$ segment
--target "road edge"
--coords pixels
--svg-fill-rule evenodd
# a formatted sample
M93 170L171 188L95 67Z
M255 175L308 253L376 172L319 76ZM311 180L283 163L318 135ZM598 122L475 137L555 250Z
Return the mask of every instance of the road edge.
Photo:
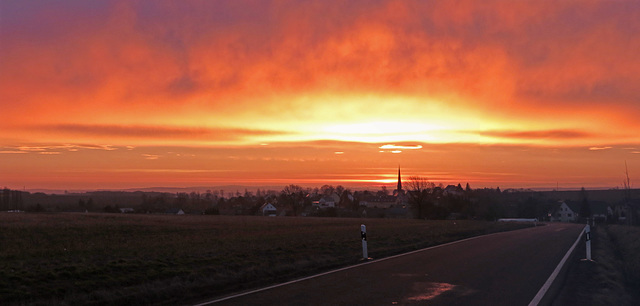
M192 306L202 306L214 304L235 298L256 293L274 288L291 284L326 275L350 269L391 259L421 252L436 248L442 247L488 236L503 234L510 231L504 231L476 236L450 242L420 249L383 258L371 260L366 262L337 269L297 279L282 283L260 288L223 297L217 298L218 299L202 302Z
M550 305L558 290L562 287L562 283L568 270L567 260L571 257L573 257L576 247L582 240L585 230L583 229L574 243L556 267L547 280L540 289L536 295L528 305L530 306L545 305Z

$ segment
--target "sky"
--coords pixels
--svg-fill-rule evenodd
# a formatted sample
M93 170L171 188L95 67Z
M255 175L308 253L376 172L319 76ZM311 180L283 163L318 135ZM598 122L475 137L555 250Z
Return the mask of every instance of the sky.
M471 187L532 188L622 188L627 170L633 186L640 173L640 1L528 1L389 1L385 0L175 1L44 1L0 0L0 185L16 189L115 189L162 186L271 185L392 186L400 166L404 177L421 176L441 184L470 183Z

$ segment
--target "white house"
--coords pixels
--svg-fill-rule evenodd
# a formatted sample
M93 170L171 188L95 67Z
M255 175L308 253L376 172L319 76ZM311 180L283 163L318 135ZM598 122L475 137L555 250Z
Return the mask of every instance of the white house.
M330 196L325 196L319 200L312 203L313 206L317 206L319 208L323 209L332 207L336 207L336 202L337 202L334 197Z
M340 202L340 196L336 193L332 193L332 194L328 196L333 200L333 202L337 204L338 203Z
M565 202L561 202L557 209L551 214L550 219L553 222L575 222L578 218L579 207L574 203L568 204Z
M269 203L264 203L260 208L263 216L276 216L277 214L277 209L273 204Z

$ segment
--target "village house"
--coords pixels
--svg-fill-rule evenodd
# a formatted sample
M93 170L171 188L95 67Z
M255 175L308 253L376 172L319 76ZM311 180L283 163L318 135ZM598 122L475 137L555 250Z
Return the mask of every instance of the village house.
M599 223L604 223L608 222L611 216L613 215L613 211L609 205L605 202L599 201L589 201L589 205L591 212L591 216L594 220L594 222Z
M336 205L339 201L339 196L337 200L336 201L336 197L332 196L325 196L318 200L319 201L314 201L312 202L312 206L317 207L321 209L331 208L332 207L336 207Z
M580 214L581 202L563 201L550 216L550 221L555 222L574 222L578 221ZM608 222L614 212L606 202L598 201L590 201L588 203L591 216L594 220L594 222L601 223Z
M406 212L406 208L408 204L408 199L405 191L403 190L402 185L400 168L398 168L398 177L397 188L393 191L393 195L372 195L366 197L360 201L360 205L369 208L383 208L385 209L397 207L400 210L394 210L395 214L399 214L401 215Z
M572 202L566 203L568 202L564 201L551 213L550 221L555 222L574 222L578 220L579 207L578 203Z
M614 222L621 224L629 224L627 225L640 224L637 219L640 215L640 200L636 199L634 200L627 200L617 204L612 210L612 217Z
M369 196L360 201L360 206L362 206L370 208L389 208L393 206L397 203L397 196L394 196L388 195L386 196Z
M459 184L458 186L454 185L449 185L444 189L443 194L444 196L448 196L461 197L464 195L464 190Z
M273 204L269 203L264 203L260 208L260 210L263 216L276 216L277 214L277 209Z

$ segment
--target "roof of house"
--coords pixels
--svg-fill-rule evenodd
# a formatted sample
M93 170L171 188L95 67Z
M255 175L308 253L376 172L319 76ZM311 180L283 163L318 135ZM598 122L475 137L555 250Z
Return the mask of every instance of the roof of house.
M605 215L609 213L608 212L607 209L609 205L605 202L601 201L588 201L590 210L591 210L591 214ZM582 202L578 201L565 201L560 203L557 208L558 210L562 203L564 203L575 213L580 213Z
M166 213L171 214L175 214L179 213L182 209L178 208L171 208L167 210Z
M321 200L325 202L325 203L328 202L336 202L334 198L330 196L326 196L321 199Z
M274 205L270 203L266 203L264 204L259 208L262 210L266 208L266 207L270 205L275 209L276 209L278 208Z

